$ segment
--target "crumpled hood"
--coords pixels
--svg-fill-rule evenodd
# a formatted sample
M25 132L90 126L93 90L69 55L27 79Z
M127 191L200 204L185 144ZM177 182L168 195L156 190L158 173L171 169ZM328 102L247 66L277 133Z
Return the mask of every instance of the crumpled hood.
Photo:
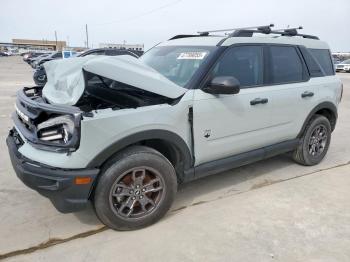
M121 56L89 56L50 61L44 64L48 80L43 89L43 95L50 103L54 104L75 105L84 92L85 84L83 70L117 81L173 99L179 97L188 90L179 86L172 82L152 68L144 64L136 58L126 55Z

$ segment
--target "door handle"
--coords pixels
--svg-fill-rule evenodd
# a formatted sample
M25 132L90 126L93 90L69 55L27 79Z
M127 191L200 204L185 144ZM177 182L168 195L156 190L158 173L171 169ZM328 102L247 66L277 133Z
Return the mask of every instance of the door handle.
M268 103L268 99L266 98L257 98L255 99L250 101L250 105L264 104Z
M314 93L313 92L305 91L305 92L301 94L302 99L303 98L310 97L314 96Z

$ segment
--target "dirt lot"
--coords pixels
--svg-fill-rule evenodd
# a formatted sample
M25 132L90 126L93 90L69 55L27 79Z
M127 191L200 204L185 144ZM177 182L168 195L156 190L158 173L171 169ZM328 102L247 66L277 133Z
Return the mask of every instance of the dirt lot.
M180 188L176 201L168 215L157 224L145 229L131 232L116 232L103 227L90 209L74 214L61 214L56 211L49 201L22 184L15 175L10 163L5 142L8 130L12 126L10 115L13 111L16 91L23 86L33 85L31 68L18 57L0 58L0 233L0 259L12 261L200 261L350 261L350 119L350 74L339 74L344 84L344 97L340 109L337 127L333 134L330 150L326 158L320 165L312 167L303 167L296 164L286 155L277 157L184 185Z

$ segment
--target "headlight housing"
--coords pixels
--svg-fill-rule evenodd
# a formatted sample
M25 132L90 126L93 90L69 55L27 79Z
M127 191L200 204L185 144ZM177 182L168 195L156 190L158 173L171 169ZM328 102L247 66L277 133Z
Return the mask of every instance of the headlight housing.
M57 116L59 117L52 118L46 121L39 124L38 123L37 130L37 134L39 139L43 141L47 141L58 144L67 144L71 138L74 132L74 123L72 119L68 116Z
M77 125L76 120L73 115L63 115L61 116L53 117L37 125L36 130L37 141L35 144L35 146L45 150L60 152L70 152L74 151L78 148L79 144L80 130L79 125Z

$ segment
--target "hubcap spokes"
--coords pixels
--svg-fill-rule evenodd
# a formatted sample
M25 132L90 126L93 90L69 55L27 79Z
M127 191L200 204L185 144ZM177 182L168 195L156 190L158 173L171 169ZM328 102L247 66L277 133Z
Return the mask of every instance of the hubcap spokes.
M324 125L320 125L315 127L311 135L309 142L309 154L313 156L318 156L322 154L326 146L327 140L328 139L327 130Z
M139 168L133 168L123 174L115 183L112 187L110 195L110 204L114 213L125 218L137 218L142 217L152 212L158 205L163 195L164 183L159 173L154 169L147 167L143 167Z

